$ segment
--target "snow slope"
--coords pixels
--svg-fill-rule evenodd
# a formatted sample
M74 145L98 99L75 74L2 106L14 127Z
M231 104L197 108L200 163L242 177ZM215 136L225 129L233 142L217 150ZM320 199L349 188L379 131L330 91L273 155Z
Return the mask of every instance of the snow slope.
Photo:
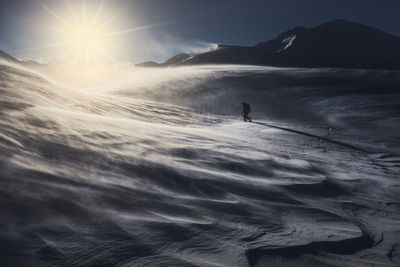
M399 264L400 239L399 154L399 72L329 69L285 69L245 66L211 66L158 69L127 69L112 82L84 89L63 85L45 76L8 62L0 62L0 143L0 265L5 266L172 266L394 266ZM240 104L244 99L251 103L255 123L240 122Z

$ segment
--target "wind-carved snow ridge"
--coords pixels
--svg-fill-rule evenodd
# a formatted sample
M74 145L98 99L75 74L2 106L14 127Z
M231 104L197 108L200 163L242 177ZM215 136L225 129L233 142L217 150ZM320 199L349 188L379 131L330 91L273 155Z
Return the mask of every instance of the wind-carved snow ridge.
M294 34L286 38L282 41L282 44L284 44L284 47L282 49L278 50L278 54L279 53L284 50L288 49L293 43L297 36L298 35Z

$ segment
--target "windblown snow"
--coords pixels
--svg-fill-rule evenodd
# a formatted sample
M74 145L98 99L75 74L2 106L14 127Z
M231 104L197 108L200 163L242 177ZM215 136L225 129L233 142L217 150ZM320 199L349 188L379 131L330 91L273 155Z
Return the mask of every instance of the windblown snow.
M286 69L246 66L206 66L157 69L132 68L124 70L112 80L89 88L78 88L57 82L46 75L1 61L0 66L0 215L0 266L354 266L395 266L400 264L400 204L399 189L400 151L399 134L400 72L332 69ZM243 123L240 115L243 100L251 104L254 123ZM284 41L286 50L292 44L296 36L292 36Z

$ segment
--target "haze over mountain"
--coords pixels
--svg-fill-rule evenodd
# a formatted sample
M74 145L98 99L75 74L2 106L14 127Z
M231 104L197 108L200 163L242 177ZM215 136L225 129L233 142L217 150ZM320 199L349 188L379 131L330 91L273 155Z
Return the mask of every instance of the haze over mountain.
M281 34L275 39L252 46L218 45L218 48L199 54L181 54L170 59L164 63L158 65L153 62L147 62L136 65L146 67L209 64L235 64L290 67L333 67L379 69L400 69L400 38L372 27L344 20L335 20L312 28L296 27Z

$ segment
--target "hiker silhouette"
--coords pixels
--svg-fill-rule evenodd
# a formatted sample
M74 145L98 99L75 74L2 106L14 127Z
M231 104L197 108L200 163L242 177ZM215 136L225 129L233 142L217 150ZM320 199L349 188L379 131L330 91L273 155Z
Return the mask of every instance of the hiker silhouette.
M251 109L250 104L246 103L247 102L242 102L243 111L242 112L243 118L245 122L250 121L248 122L252 122L251 118L247 115L251 112Z

